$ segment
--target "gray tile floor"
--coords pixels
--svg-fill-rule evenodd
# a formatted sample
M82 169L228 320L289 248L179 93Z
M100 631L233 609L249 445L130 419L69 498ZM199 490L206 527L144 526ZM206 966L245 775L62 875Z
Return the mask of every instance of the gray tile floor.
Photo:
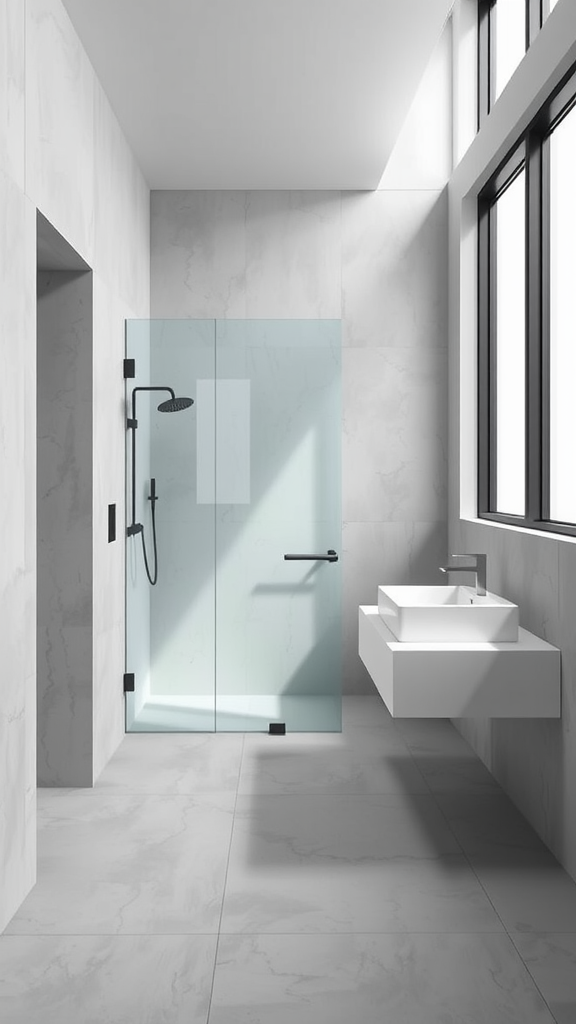
M93 790L44 790L39 793L39 882L0 939L0 1019L3 1024L424 1024L572 1024L576 1021L576 888L448 721L391 720L378 698L346 698L343 735L129 734Z

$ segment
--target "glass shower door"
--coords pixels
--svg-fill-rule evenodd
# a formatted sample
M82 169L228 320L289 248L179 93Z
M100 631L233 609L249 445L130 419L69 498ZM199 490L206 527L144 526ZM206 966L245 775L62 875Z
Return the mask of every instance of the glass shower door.
M134 688L126 697L127 731L267 731L270 723L285 723L287 731L337 731L341 728L340 499L340 321L233 321L159 320L127 322L127 357L135 360L135 377L127 380L127 497L129 534L126 543L126 672L134 674ZM158 407L168 394L146 388L169 389L194 400L193 406L166 416ZM157 578L152 583L145 570L142 546L143 534L153 581L156 527ZM130 416L134 387L137 391L136 417ZM131 494L134 465L134 518ZM144 530L131 531L132 519ZM132 464L132 441L137 460Z
M341 366L340 321L218 320L216 324L216 730L268 730L270 723L284 723L287 731L339 731L341 727Z

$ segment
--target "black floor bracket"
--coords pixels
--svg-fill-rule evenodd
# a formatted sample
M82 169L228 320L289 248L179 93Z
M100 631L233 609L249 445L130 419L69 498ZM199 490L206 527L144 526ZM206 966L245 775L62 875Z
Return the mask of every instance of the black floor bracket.
M286 735L286 726L284 722L270 722L269 725L269 735Z

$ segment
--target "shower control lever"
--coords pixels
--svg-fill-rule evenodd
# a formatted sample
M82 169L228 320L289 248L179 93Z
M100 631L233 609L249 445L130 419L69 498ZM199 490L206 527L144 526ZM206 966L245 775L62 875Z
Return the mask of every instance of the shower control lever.
M324 560L330 562L334 562L338 561L338 556L335 550L330 549L324 554L294 554L292 553L284 554L284 560Z
M150 493L148 499L152 504L153 507L158 498L156 494L156 482L155 478L150 478Z

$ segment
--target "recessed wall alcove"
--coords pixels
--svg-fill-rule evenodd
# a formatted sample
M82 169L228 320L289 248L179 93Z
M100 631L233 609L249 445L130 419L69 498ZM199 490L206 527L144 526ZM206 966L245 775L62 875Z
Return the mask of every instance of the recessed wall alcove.
M92 271L88 265L38 211L37 220L37 690L37 765L39 786L90 786L92 782L92 321Z

